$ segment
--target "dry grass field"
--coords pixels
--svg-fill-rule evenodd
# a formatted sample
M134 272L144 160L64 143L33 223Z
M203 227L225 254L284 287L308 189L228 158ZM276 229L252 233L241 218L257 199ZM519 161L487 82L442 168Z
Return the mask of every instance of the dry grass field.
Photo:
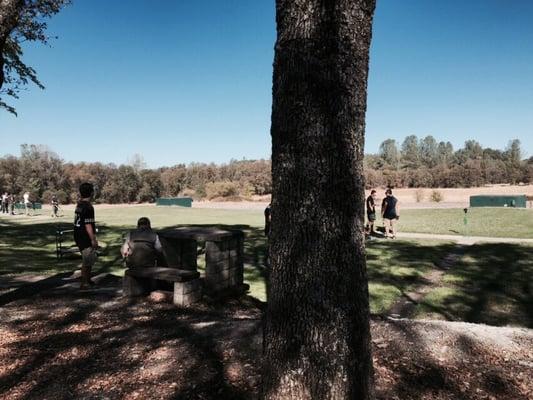
M405 188L392 190L401 203L401 207L414 209L421 208L463 208L468 206L470 196L475 195L522 195L533 196L533 185L492 185L488 186L469 188ZM270 200L270 196L255 196L252 201L242 201L238 202L234 201L223 202L211 201L197 201L193 203L193 207L198 208L242 209L261 209L265 207ZM431 193L435 190L442 194L443 198L441 202L434 202L430 200ZM376 188L378 195L378 205L384 196L385 188ZM367 190L365 195L369 196L370 190ZM416 200L422 195L421 201Z

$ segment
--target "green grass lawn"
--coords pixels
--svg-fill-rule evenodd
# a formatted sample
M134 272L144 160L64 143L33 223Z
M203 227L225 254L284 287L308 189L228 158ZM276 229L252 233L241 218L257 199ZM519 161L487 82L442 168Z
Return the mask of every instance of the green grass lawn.
M401 295L408 292L414 287L425 283L424 276L454 247L453 243L440 241L428 240L408 240L374 240L367 243L367 265L369 284L370 303L371 313L385 313Z
M482 323L501 326L506 325L526 326L533 329L533 246L513 244L492 244L476 244L467 248L466 252L456 265L444 277L442 284L429 293L419 305L417 309L417 318L432 318Z
M264 301L266 297L265 283L266 271L264 264L266 249L266 242L263 232L263 218L261 210L226 210L192 209L141 206L107 209L100 209L96 205L96 214L99 230L98 236L103 252L97 265L97 270L121 275L123 271L119 253L123 233L133 228L139 216L148 216L156 228L178 225L206 225L242 229L246 232L245 249L245 281L251 285L250 291L252 295ZM373 312L384 312L402 293L413 285L420 283L422 276L448 249L450 245L431 241L422 242L418 241L373 241L368 243L368 265L370 281L370 292L371 308ZM80 261L77 257L66 257L58 261L55 255L55 230L57 224L70 229L71 218L66 216L57 220L50 219L44 216L7 218L0 219L0 260L0 276L26 273L37 274L50 274L74 270ZM203 261L200 256L199 269L203 268Z
M98 236L103 251L96 268L97 272L123 273L119 251L122 235L134 226L140 216L149 216L155 229L178 225L206 225L242 229L246 232L245 249L245 281L251 285L251 295L266 301L265 284L266 270L264 264L266 242L263 233L263 216L261 210L231 210L189 209L170 207L140 206L102 209L96 206L96 216L99 228ZM424 283L423 275L431 269L453 247L452 243L433 241L394 241L374 240L367 243L367 257L371 310L375 313L385 312L403 294L413 287ZM69 229L72 223L72 214L54 221L48 217L45 209L40 217L0 217L0 277L21 274L51 274L73 270L79 265L79 258L67 257L58 261L55 255L55 231L57 223ZM515 236L532 237L531 221L532 211L504 209L476 209L471 212L471 234L497 236ZM453 233L452 229L462 227L462 210L403 210L400 229L421 232ZM483 252L472 255L481 268L489 268L483 261L485 256ZM508 248L495 246L493 256L503 257ZM485 222L497 218L501 222L492 224ZM524 264L517 264L517 268L522 268Z
M524 238L533 238L533 210L529 209L494 208L471 208L468 212L468 225L464 225L464 214L463 209L411 209L401 210L401 216L398 227L400 231L409 232L460 235L466 234L472 236Z

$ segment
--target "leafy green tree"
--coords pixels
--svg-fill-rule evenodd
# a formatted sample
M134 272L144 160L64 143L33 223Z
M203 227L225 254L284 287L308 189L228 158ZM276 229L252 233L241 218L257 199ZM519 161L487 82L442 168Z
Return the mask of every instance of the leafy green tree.
M417 168L420 164L420 151L418 139L417 135L410 135L405 138L402 144L401 149L401 159L404 167L409 168Z
M509 142L505 153L508 159L512 164L517 165L521 163L522 157L521 143L519 139L514 139Z
M395 139L387 139L380 144L379 151L379 155L386 165L394 169L398 169L400 158L400 154L397 147Z
M453 162L454 151L453 146L449 141L447 142L446 142L440 141L437 147L437 163L441 165L448 166Z
M438 159L437 146L437 142L433 136L429 135L420 140L420 157L421 161L426 167L430 168L434 167L437 163Z
M137 195L140 188L140 180L138 175L134 169L130 166L121 165L117 169L113 171L110 177L107 181L102 192L102 198L109 203L129 203L137 201Z
M30 82L44 90L43 84L39 81L36 71L23 62L22 42L40 42L46 45L50 38L46 32L47 28L46 19L59 12L62 7L70 2L70 0L0 0L0 107L16 115L16 109L5 102L5 96L17 99L21 90Z
M167 196L176 196L187 187L188 183L188 179L187 172L188 168L183 164L179 164L173 167L163 169L161 173L161 180L163 187L163 194ZM190 188L197 189L196 187L192 187Z
M161 180L161 173L156 170L142 170L140 173L140 183L141 187L139 191L137 200L141 202L153 202L159 197L160 197L163 190L163 184Z

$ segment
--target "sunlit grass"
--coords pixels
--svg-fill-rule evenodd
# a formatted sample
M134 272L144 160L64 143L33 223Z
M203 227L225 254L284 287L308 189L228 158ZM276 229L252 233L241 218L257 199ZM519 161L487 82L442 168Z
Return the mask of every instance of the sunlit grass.
M104 249L95 269L100 271L123 275L123 270L119 250L123 234L134 227L139 217L146 216L150 218L155 229L179 225L203 225L237 228L245 231L245 264L244 279L250 286L250 294L261 300L266 301L265 267L266 240L263 234L263 215L261 210L237 210L189 209L174 207L136 206L117 208L100 208L96 205L96 217L99 228L98 238ZM438 241L394 241L374 240L367 243L367 259L371 312L376 313L386 312L401 295L424 283L424 277L453 247L453 243ZM57 223L69 229L74 216L67 215L57 220L50 218L44 209L43 215L31 217L0 217L0 275L33 274L47 275L72 270L78 267L80 257L68 257L56 261L55 250L55 231ZM532 260L531 247L504 247L492 245L481 251L466 254L463 262L465 271L475 272L476 276L494 279L503 279L509 274L509 278L533 290L525 284L522 270L527 271L533 276L526 255ZM492 236L533 236L531 211L507 209L475 209L470 212L470 235L486 234ZM463 319L468 317L461 305L453 305L456 298L458 303L470 301L469 297L464 300L457 296L458 287L470 296L478 289L472 282L476 280L464 273L445 274L443 286L449 286L429 295L426 299L427 305L421 305L418 311L420 316L443 316L444 311L450 312L451 318ZM451 229L462 227L463 210L404 210L401 215L401 229L421 232L450 233ZM502 274L491 277L493 262L502 269ZM205 267L203 257L199 257L199 270ZM523 304L522 300L515 298L515 304ZM492 296L486 304L495 304ZM525 296L523 291L514 288L521 296ZM490 292L489 286L482 286L483 290ZM501 309L513 310L512 306L506 306Z

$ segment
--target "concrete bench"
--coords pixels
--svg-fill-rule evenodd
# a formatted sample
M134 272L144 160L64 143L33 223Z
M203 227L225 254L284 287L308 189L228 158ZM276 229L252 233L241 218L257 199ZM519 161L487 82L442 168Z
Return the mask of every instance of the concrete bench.
M200 300L202 295L202 286L199 272L191 270L185 270L173 268L154 267L150 268L126 269L123 281L123 293L127 296L139 296L146 295L157 289L157 281L164 281L173 283L173 303L179 306L187 306Z
M197 270L197 252L198 242L205 242L205 275L204 279L205 289L210 295L226 292L244 292L249 287L243 283L244 265L244 233L239 230L230 230L202 227L180 227L178 228L168 228L158 232L163 248L165 260L172 265L180 265L183 269Z

